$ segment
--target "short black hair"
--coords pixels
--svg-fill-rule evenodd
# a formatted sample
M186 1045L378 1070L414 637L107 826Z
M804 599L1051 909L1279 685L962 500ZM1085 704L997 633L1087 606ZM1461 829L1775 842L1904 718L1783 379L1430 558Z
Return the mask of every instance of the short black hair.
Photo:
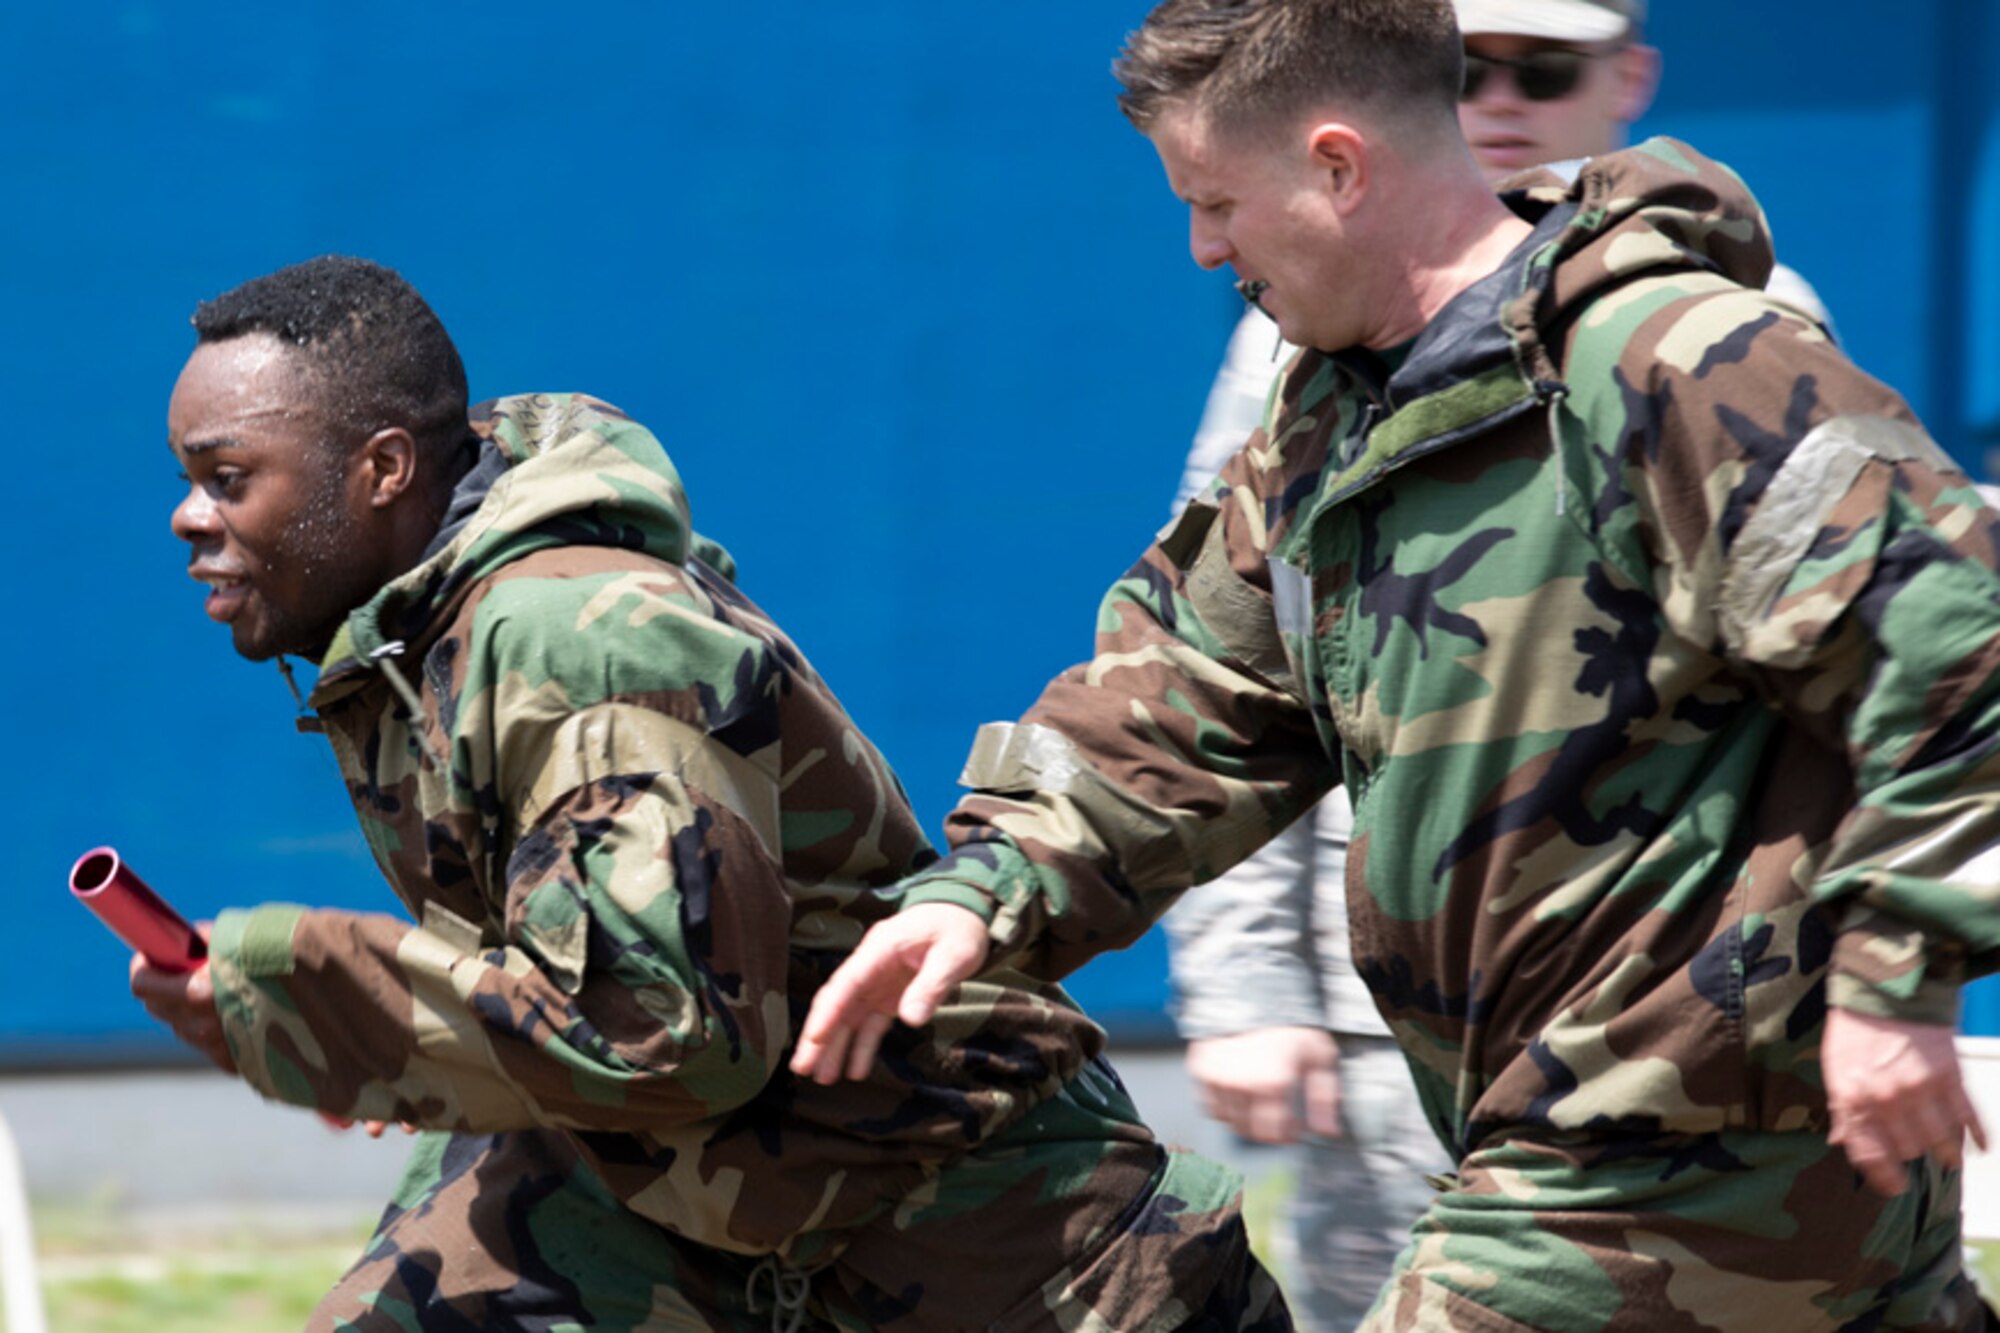
M251 280L199 305L191 318L200 343L221 342L261 331L302 350L313 388L332 418L366 435L394 425L408 429L426 457L441 465L469 434L467 380L460 355L435 312L412 286L391 268L358 258L327 254Z

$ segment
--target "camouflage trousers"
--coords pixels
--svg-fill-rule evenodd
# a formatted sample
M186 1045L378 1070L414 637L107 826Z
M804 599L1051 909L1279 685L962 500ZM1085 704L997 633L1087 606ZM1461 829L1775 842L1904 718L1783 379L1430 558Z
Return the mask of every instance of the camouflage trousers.
M1823 1136L1801 1133L1731 1133L1627 1139L1585 1138L1508 1142L1476 1151L1462 1163L1453 1188L1439 1195L1417 1226L1364 1332L1472 1330L1482 1333L1870 1333L1879 1330L1984 1330L1986 1316L1961 1262L1959 1175L1928 1162L1912 1164L1908 1190L1892 1200L1874 1194Z
M810 1272L678 1237L625 1208L559 1132L535 1131L482 1136L429 1134L421 1137L403 1181L361 1259L320 1305L309 1330L422 1333L499 1329L555 1333L660 1333L701 1330L753 1333L984 1330L1000 1333L1169 1333L1288 1333L1294 1326L1274 1282L1249 1251L1236 1181L1221 1168L1191 1154L1165 1152L1143 1135L1114 1081L1105 1078L1094 1094L1082 1079L1005 1135L951 1163L869 1225L816 1251L834 1256Z

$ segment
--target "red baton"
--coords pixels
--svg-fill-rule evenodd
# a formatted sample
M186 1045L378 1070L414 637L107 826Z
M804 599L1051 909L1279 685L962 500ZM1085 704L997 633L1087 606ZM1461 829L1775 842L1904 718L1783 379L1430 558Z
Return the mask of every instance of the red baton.
M68 883L73 896L97 915L111 931L158 970L183 973L195 971L207 957L206 943L188 922L169 906L124 863L114 848L105 845L88 851L73 866Z

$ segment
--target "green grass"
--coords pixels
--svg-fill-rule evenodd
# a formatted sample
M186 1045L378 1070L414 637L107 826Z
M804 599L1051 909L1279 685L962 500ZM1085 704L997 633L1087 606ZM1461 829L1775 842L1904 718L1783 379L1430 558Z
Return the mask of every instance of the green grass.
M1973 1252L1972 1270L1989 1302L2000 1306L2000 1240L1981 1243L1973 1243L1970 1247Z
M228 1333L299 1328L352 1256L344 1253L338 1258L323 1254L275 1254L223 1269L177 1260L142 1275L112 1273L52 1278L43 1284L50 1328L77 1333Z
M311 1233L292 1228L249 1229L240 1224L223 1229L136 1227L111 1200L95 1200L36 1209L37 1244L48 1326L63 1333L257 1333L300 1328L325 1292L356 1258L369 1228L364 1223Z
M1243 1196L1243 1215L1252 1250L1283 1284L1284 1275L1278 1269L1275 1239L1283 1221L1284 1210L1294 1190L1294 1176L1290 1170L1280 1168L1250 1182Z

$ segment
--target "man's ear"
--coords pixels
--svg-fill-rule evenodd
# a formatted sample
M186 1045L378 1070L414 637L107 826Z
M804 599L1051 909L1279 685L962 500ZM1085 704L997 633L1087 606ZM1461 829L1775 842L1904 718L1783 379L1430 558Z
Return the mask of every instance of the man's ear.
M401 427L387 427L376 432L362 445L359 456L361 475L370 506L379 509L388 507L415 486L418 468L418 453L415 442L409 431Z
M1339 122L1325 122L1312 127L1307 140L1307 150L1314 167L1327 173L1329 190L1337 212L1344 216L1350 214L1360 203L1370 185L1370 163L1368 143L1361 133L1351 125Z
M1618 91L1614 114L1617 120L1628 126L1643 116L1650 107L1659 87L1662 67L1662 58L1659 49L1640 44L1632 44L1615 53L1612 57L1618 82Z

